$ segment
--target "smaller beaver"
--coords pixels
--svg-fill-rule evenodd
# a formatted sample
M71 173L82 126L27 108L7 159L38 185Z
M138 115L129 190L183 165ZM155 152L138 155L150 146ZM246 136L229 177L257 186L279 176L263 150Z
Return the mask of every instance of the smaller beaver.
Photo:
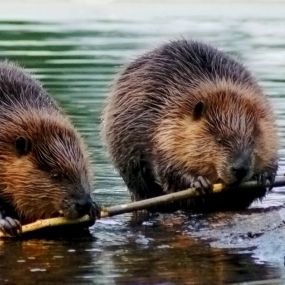
M161 46L139 57L127 66L115 83L103 114L103 135L109 152L115 166L119 171L132 195L134 201L185 189L194 186L209 194L202 198L197 198L193 203L189 201L174 204L170 209L183 208L202 212L216 210L240 209L249 206L252 201L265 195L266 189L263 183L267 180L273 183L277 170L278 154L278 141L274 115L270 104L253 76L243 65L224 53L208 45L196 41L178 40ZM239 192L235 186L250 179L258 179L262 185L257 189ZM229 185L230 190L219 194L210 194L211 184L219 182Z
M46 92L38 81L32 78L29 74L19 67L11 63L5 62L0 62L0 230L14 236L21 229L21 225L40 219L62 216L72 219L88 214L95 219L98 212L98 206L92 200L90 194L90 179L88 158L85 146L77 131L54 100Z

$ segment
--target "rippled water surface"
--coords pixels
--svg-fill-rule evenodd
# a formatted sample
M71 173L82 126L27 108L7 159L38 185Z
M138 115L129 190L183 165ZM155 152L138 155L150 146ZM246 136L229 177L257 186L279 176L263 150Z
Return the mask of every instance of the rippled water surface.
M270 98L277 113L281 139L280 160L280 174L284 173L285 105L284 100L285 76L285 3L272 1L250 1L239 3L230 1L199 4L191 1L53 1L30 1L2 1L0 12L0 58L16 61L34 73L61 104L85 138L90 150L95 176L94 186L96 198L104 205L112 205L130 201L127 191L108 160L100 139L99 127L101 110L110 83L121 66L136 55L161 42L177 38L194 38L209 42L238 57L254 71ZM261 203L256 203L249 210L242 213L231 213L189 217L179 214L157 216L142 225L133 226L130 214L98 221L91 231L91 236L51 239L35 239L23 241L0 241L0 284L228 284L233 283L248 284L285 284L283 235L278 230L285 216L266 214L272 221L269 231L276 230L268 240L259 240L263 247L254 244L244 247L242 239L236 241L236 246L232 246L236 222L250 228L251 214L285 204L284 189L276 189Z

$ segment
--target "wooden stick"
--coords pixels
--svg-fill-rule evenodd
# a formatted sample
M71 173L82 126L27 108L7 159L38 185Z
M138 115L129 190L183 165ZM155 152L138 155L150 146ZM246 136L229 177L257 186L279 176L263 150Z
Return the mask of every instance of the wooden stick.
M87 215L84 216L78 219L72 219L72 220L64 218L65 217L59 217L47 219L38 220L32 223L28 224L22 226L22 232L23 232L27 233L36 230L50 227L66 225L71 225L83 223L90 221L90 217Z
M173 193L160 196L144 200L134 202L126 204L119 205L101 209L101 218L108 217L125 213L146 209L163 205L168 204L172 202L191 198L199 195L199 192L194 188L191 188L184 190ZM238 190L243 190L260 187L259 183L255 181L250 181L242 184L238 186ZM272 187L278 187L285 186L285 177L277 177ZM224 190L225 186L222 184L213 184L213 193L218 193ZM267 184L268 188L271 185Z
M45 219L38 220L32 223L26 224L22 226L22 230L20 234L19 235L30 233L38 230L45 229L51 227L56 227L60 226L73 225L84 224L84 223L88 224L88 222L92 222L91 218L87 215L80 217L82 218L70 220L63 217L60 217ZM6 234L0 231L0 238L3 237L8 237ZM94 223L94 218L93 221Z
M199 195L199 192L194 188L189 188L189 189L148 199L125 204L103 208L101 210L101 218L109 217L117 215L131 212L139 210L147 209L167 204L172 202L191 198ZM94 219L92 219L87 215L79 219L71 220L62 217L39 220L35 222L28 224L22 226L22 234L30 233L34 231L51 227L63 226L68 225L77 225L85 223L85 224L94 222ZM259 187L261 186L255 181L250 181L239 185L240 190ZM272 187L278 187L285 186L285 177L277 177ZM218 193L224 190L225 186L222 184L213 184L213 192ZM6 237L6 235L0 231L0 237Z

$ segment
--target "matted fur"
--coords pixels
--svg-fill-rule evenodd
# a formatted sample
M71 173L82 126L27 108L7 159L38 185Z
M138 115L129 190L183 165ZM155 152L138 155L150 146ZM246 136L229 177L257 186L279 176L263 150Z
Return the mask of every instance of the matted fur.
M59 210L71 217L76 217L77 213L74 204L83 197L90 194L90 176L88 172L89 166L87 152L81 138L71 123L56 103L46 92L38 82L20 68L11 63L1 62L0 67L0 209L6 209L6 214L18 219L22 222L30 222L40 218L47 218L59 215ZM25 155L21 155L17 152L15 142L20 137L31 141L31 151ZM8 211L12 209L13 215Z
M272 108L255 79L245 67L221 51L199 42L181 40L168 43L139 57L127 66L116 81L107 102L103 115L103 136L115 167L117 168L135 199L140 199L159 195L163 193L181 190L190 187L189 182L200 175L214 183L220 181L230 185L235 182L229 169L239 153L248 153L251 160L250 170L246 179L267 174L274 178L277 167L277 132ZM254 199L265 195L265 189L261 188L244 194L233 190L226 194L216 195L217 199L210 196L204 204L197 202L197 210L247 207ZM195 106L202 102L204 109L201 118L197 119L193 116Z

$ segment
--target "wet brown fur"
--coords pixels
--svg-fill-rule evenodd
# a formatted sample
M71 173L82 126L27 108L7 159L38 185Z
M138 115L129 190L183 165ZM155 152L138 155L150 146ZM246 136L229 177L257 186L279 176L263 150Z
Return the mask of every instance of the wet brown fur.
M122 176L135 200L156 196L168 192L178 191L189 187L189 181L198 176L203 176L213 183L221 181L229 185L235 182L229 170L234 161L233 154L248 153L251 161L250 171L246 180L268 173L274 179L277 168L277 159L278 142L274 116L270 104L252 75L239 63L222 52L202 43L182 40L164 45L138 58L126 67L115 83L103 114L103 134L107 147L115 166ZM241 194L232 187L232 191L218 195L210 195L207 199L199 200L189 206L188 203L177 206L195 209L200 211L241 208L248 206L252 201L265 195L264 187ZM203 114L197 120L193 114L199 101L204 105Z
M75 203L83 197L90 195L90 178L87 152L81 138L71 123L56 103L46 92L39 83L18 67L10 63L2 62L0 66L0 209L5 215L18 219L23 223L49 217L58 216L61 210L68 218L75 218L79 215L76 210ZM26 154L22 155L17 152L15 142L20 137L31 141L31 150Z

